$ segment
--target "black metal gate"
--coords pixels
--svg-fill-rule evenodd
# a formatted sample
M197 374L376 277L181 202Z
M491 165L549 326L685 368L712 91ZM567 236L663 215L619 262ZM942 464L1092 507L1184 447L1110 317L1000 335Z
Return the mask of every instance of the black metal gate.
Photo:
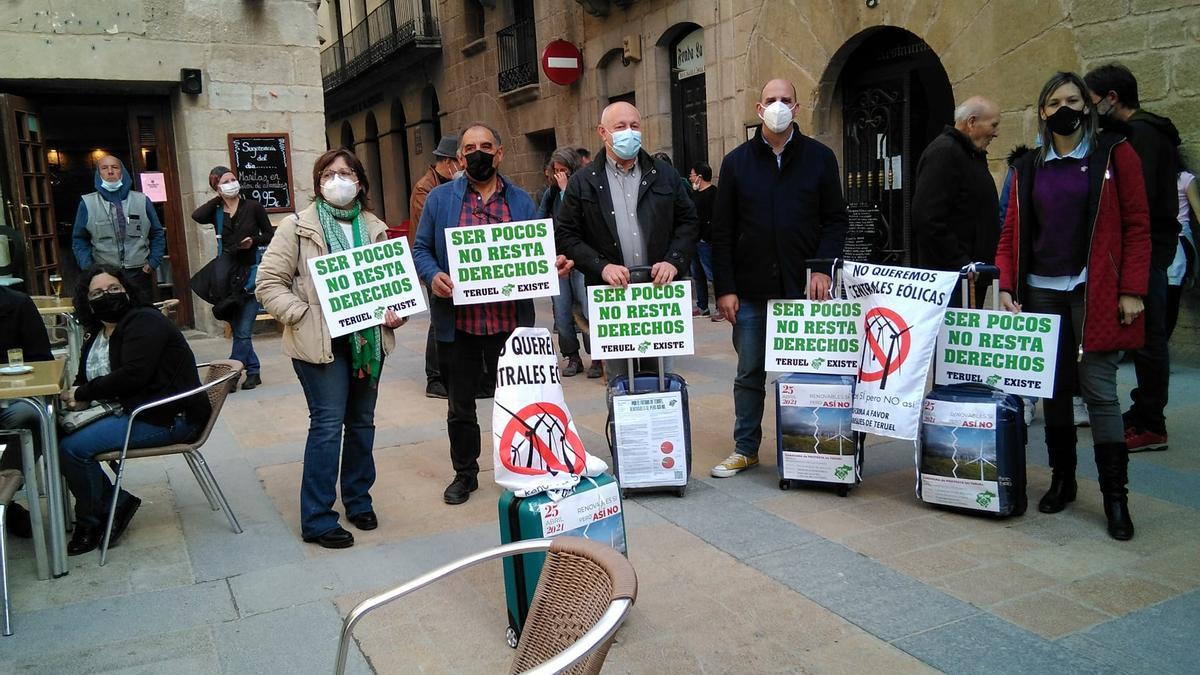
M850 91L843 100L843 155L845 182L844 189L850 215L850 224L844 251L848 259L898 265L911 265L911 244L910 203L915 166L911 159L909 88L908 78L901 78L893 83Z

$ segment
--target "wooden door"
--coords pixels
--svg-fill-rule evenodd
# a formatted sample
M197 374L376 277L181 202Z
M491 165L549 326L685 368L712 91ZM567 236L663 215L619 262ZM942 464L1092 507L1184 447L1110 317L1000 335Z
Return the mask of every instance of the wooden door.
M9 94L0 94L0 135L8 151L6 155L8 165L5 172L9 181L7 198L16 207L9 210L13 221L12 226L19 230L24 240L26 255L26 269L24 273L28 293L45 295L52 293L48 277L58 273L58 252L55 228L55 218L50 179L48 175L43 132L37 106L29 100Z
M130 169L136 190L143 190L142 174L148 172L162 172L166 189L166 202L154 202L155 210L165 230L166 256L153 277L155 300L178 299L180 303L175 318L182 325L190 325L192 321L192 304L189 290L190 268L188 259L185 227L191 226L191 219L182 209L178 174L175 162L169 109L161 102L129 104L127 126L131 151Z

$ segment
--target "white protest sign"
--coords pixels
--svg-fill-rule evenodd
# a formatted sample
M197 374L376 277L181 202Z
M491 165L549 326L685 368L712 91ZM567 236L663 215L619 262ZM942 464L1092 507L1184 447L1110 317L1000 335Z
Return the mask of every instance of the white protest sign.
M682 486L687 484L688 472L682 396L681 392L672 391L612 397L616 447L620 448L619 480L621 487L660 486Z
M931 400L924 402L919 474L922 501L962 508L998 512L1000 508L999 472L997 461L997 431L996 406L990 403L967 403Z
M388 308L403 317L427 310L427 305L416 274L410 249L406 239L389 240L308 259L309 270L332 338L381 324Z
M862 341L862 303L857 301L833 300L819 302L806 300L772 300L768 302L765 370L773 372L803 372L827 374L857 374Z
M604 359L690 355L694 353L694 337L691 310L691 281L677 281L660 286L651 283L631 284L623 288L607 286L591 286L587 287L590 334L593 357Z
M962 310L948 309L945 315L939 335L935 363L935 383L979 382L998 388L1007 393L1034 397L1049 398L1053 395L1060 317L1055 315L978 310Z
M863 344L856 388L852 430L896 438L914 440L917 436L924 391L935 342L950 295L959 278L958 273L895 267L862 263L845 263L843 270L848 298L863 303Z
M549 490L564 490L575 487L582 476L598 476L607 469L606 463L586 453L563 395L557 357L553 341L546 328L520 327L510 335L498 360L492 426L494 449L494 473L497 484L523 497Z
M453 282L453 305L466 305L558 295L559 286L555 262L556 254L552 221L547 219L449 228L445 230L447 255L450 268L449 275Z

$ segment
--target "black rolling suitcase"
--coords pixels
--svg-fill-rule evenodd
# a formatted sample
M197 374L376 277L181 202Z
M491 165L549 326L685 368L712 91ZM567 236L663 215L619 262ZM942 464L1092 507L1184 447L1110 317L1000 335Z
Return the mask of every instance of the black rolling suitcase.
M924 399L917 457L917 495L923 502L960 512L1001 517L1022 515L1026 509L1026 450L1027 430L1024 423L1022 398L982 383L960 383L936 386ZM977 266L977 272L992 279L993 309L999 308L996 268ZM962 286L963 305L969 306L969 283L964 278Z
M628 375L615 378L606 393L608 413L606 431L615 474L623 495L628 491L671 491L681 498L685 494L692 467L691 431L687 383L681 375L663 372L663 358L658 359L658 373L636 373L635 358L628 359ZM645 283L650 281L649 268L630 268L630 283Z

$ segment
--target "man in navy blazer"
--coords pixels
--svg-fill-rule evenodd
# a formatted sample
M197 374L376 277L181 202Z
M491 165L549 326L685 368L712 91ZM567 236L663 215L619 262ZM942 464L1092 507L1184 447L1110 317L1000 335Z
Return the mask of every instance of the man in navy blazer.
M448 393L448 434L455 477L443 494L446 504L462 504L477 487L481 441L475 399L484 367L495 373L499 353L514 328L534 325L533 300L502 301L456 307L451 301L454 283L450 276L445 237L447 227L490 225L535 219L535 205L527 193L498 172L504 156L500 134L485 122L470 123L460 138L458 161L467 168L465 175L434 188L429 194L418 225L413 249L414 261L419 277L431 290L430 315L438 345L439 367ZM560 276L568 272L573 265L560 255L557 262Z

